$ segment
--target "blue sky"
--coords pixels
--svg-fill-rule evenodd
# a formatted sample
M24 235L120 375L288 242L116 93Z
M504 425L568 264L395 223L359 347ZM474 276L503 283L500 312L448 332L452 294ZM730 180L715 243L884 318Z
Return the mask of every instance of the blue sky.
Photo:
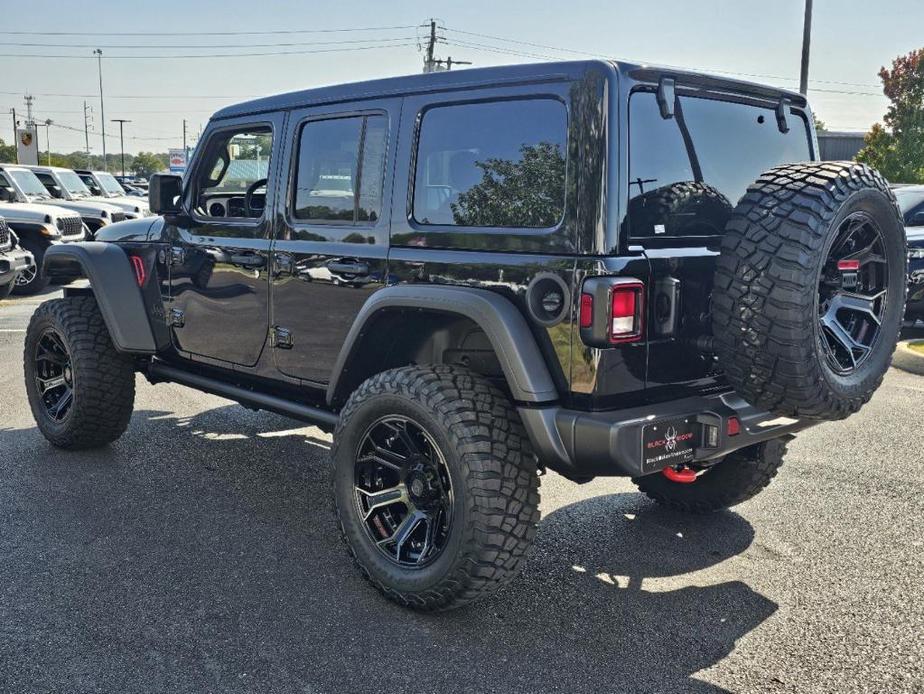
M36 115L60 124L50 130L53 151L83 150L83 94L95 110L97 133L91 133L91 149L100 152L98 80L92 47L102 47L107 119L128 117L126 151L158 150L180 145L184 116L193 135L217 107L254 96L333 83L419 72L422 59L415 36L424 29L402 28L378 31L220 36L216 32L317 30L384 26L415 27L436 13L451 44L439 46L438 56L472 61L478 66L535 61L541 57L578 58L581 52L707 70L732 72L759 81L790 87L798 86L803 0L711 0L520 2L472 0L459 4L400 1L296 2L292 0L152 1L46 0L38 12L19 0L0 0L1 32L114 32L112 36L0 33L0 138L11 140L10 106L22 110L24 92L34 93ZM809 96L819 116L835 129L862 130L881 118L887 103L880 90L877 70L897 55L924 46L924 3L919 0L815 0ZM337 51L264 57L115 59L115 54L150 56L214 53L330 50ZM463 31L576 51L568 52L474 36ZM343 47L368 46L375 39L376 49L341 51ZM119 141L109 138L106 149L116 152ZM23 58L26 54L82 56ZM231 46L199 50L189 45ZM117 133L117 124L107 123L107 134ZM178 31L203 33L190 36L169 35ZM158 31L162 36L128 34ZM353 40L364 44L322 43Z

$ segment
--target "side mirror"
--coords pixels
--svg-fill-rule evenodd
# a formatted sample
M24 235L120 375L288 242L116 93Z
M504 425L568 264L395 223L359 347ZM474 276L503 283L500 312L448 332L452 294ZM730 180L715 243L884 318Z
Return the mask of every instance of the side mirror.
M91 186L90 191L93 196L100 196L102 195L102 191L99 187L95 186Z
M0 202L16 202L16 195L12 188L2 187L0 190Z
M62 191L60 187L56 185L48 186L49 193L55 198L62 198Z
M924 211L920 211L915 213L912 217L910 221L909 226L924 226Z
M156 214L175 214L181 212L182 182L182 177L174 174L155 174L151 176L148 193L149 205L151 211Z

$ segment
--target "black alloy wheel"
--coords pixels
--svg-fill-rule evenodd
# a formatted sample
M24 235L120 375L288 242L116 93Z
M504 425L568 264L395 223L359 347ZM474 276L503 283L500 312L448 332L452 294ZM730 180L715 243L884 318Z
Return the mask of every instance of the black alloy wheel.
M859 211L846 217L838 228L821 273L818 292L818 315L823 351L832 370L841 377L854 373L873 351L879 338L887 301L889 274L881 229L875 219L865 212Z
M62 422L70 413L74 399L74 376L70 353L64 339L56 330L49 328L42 333L36 345L34 358L35 362L34 379L46 415L54 422Z
M38 273L37 264L33 263L22 270L16 279L15 283L17 287L26 287L34 282Z
M445 459L431 435L417 422L407 416L386 416L374 422L364 434L357 452L354 473L354 500L366 533L375 545L388 559L405 568L421 568L433 562L446 546L452 521L453 497L451 481Z

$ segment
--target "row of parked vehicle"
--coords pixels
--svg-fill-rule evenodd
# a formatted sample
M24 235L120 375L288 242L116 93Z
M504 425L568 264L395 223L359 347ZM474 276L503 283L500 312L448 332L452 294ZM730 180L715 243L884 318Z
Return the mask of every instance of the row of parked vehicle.
M131 196L113 175L105 171L73 170L60 167L0 164L0 219L4 230L0 235L0 299L10 293L33 294L42 290L51 282L66 282L73 278L43 271L43 258L47 249L54 245L93 239L98 231L109 224L150 215L148 204L142 192Z

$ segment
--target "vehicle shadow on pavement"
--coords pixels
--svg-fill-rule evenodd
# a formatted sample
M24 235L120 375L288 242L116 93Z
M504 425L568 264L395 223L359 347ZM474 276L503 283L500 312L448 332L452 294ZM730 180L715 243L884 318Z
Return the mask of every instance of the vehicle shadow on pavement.
M740 582L690 575L741 554L754 540L750 523L733 512L691 518L660 509L639 494L614 494L590 498L556 509L541 521L534 550L522 577L494 597L450 613L418 614L388 603L358 576L342 546L331 506L329 461L325 438L307 439L289 420L228 405L184 419L167 412L137 411L124 438L98 452L56 453L33 428L0 430L1 447L13 454L0 456L0 558L0 688L13 690L202 691L533 692L537 691L724 692L692 675L726 658L740 639L775 612L777 605Z

